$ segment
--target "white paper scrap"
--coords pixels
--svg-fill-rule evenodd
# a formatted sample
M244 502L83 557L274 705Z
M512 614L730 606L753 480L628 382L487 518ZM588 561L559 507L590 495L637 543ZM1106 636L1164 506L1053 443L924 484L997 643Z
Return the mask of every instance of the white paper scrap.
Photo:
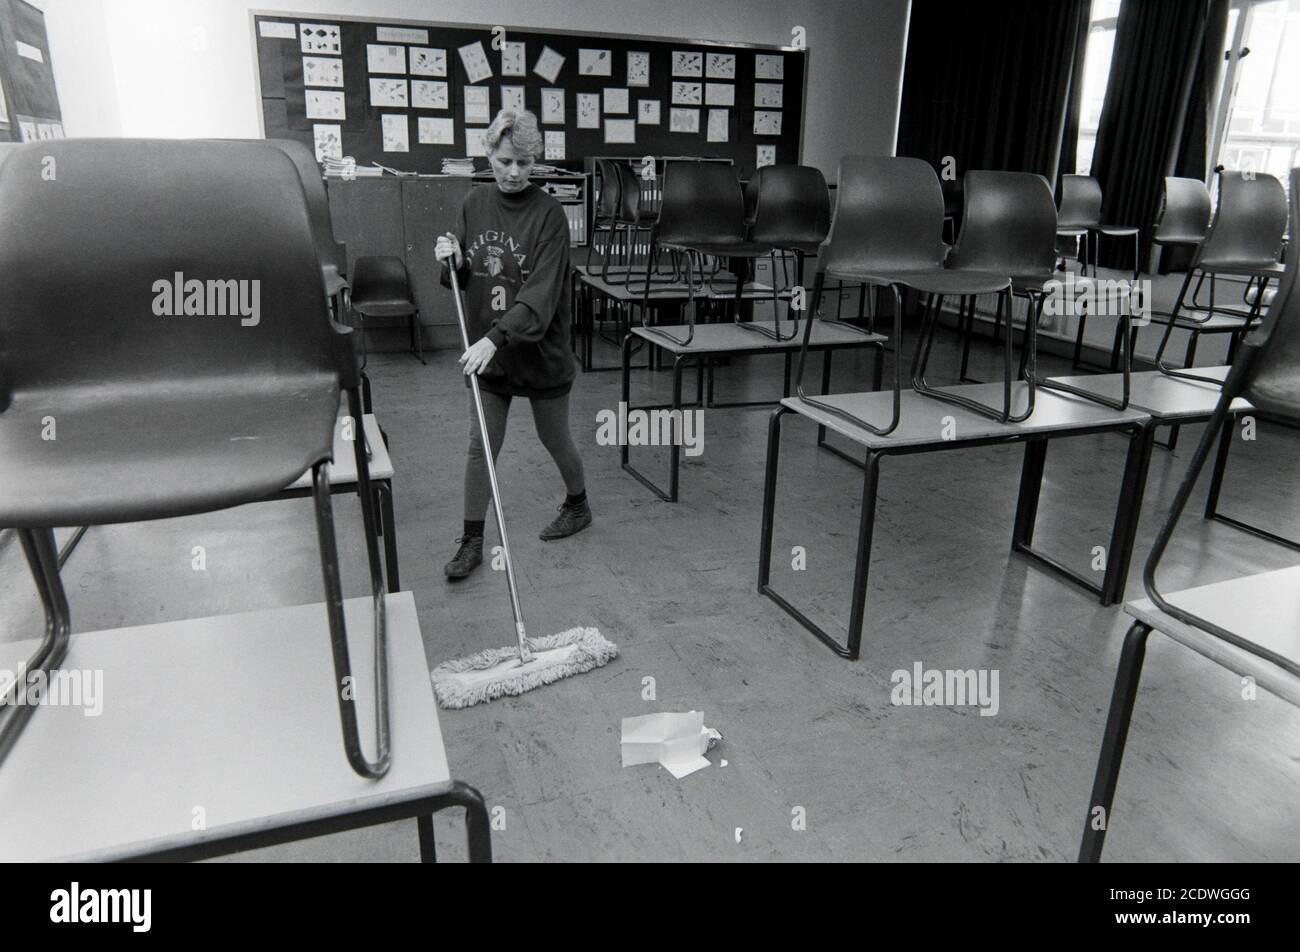
M659 763L680 779L711 764L704 756L712 732L703 725L703 712L694 711L685 713L664 713L622 718L621 745L622 763L624 767L648 763Z

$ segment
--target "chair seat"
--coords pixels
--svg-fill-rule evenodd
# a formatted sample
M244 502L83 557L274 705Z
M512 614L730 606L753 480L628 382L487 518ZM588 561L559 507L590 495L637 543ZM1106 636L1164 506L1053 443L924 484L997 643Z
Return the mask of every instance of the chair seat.
M23 528L121 523L205 512L263 499L290 484L315 463L330 456L339 401L337 378L331 374L310 374L267 381L264 377L176 381L173 386L155 383L143 388L93 386L71 391L20 392L0 417L0 525ZM42 440L43 417L55 416L55 440Z
M773 250L772 245L764 243L744 241L746 242L720 242L686 243L660 242L660 247L676 250L687 250L718 257L751 258L764 256Z
M1173 235L1156 236L1152 238L1153 243L1160 246L1170 245L1174 246L1181 245L1200 245L1204 240L1204 234L1195 235L1191 234L1171 234Z
M918 292L945 295L969 295L1001 292L1011 284L1007 276L988 272L960 269L937 269L888 272L862 271L843 269L827 270L827 277L877 285L901 284Z
M1284 273L1286 267L1280 262L1243 261L1219 261L1202 259L1196 266L1199 270L1209 273L1223 273L1256 276L1278 276Z
M1076 238L1085 237L1088 233L1090 226L1083 225L1079 226L1069 225L1058 225L1056 232L1057 237L1067 237Z
M1139 234L1139 228L1128 226L1117 226L1099 225L1093 227L1091 230L1100 234L1113 237L1133 236Z
M351 303L354 310L367 317L375 318L402 317L415 313L417 306L409 301L367 301L359 303L354 298Z
M810 242L782 242L776 244L776 250L781 251L793 251L798 252L806 256L814 256L818 254L822 247L822 242Z

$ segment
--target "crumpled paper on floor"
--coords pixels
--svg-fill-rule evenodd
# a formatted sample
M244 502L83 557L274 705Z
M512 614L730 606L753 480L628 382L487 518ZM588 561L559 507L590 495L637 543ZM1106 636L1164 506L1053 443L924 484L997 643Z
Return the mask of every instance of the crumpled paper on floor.
M703 725L703 712L694 711L685 713L663 713L623 718L621 737L622 763L624 767L648 763L658 763L670 771L676 779L680 779L708 766L711 762L702 755L722 738L720 733Z

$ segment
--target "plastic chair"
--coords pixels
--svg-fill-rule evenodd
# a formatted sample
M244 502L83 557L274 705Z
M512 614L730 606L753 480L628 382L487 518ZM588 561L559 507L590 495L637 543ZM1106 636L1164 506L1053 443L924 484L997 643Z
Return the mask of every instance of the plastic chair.
M1171 313L1158 316L1166 328L1156 355L1157 367L1167 375L1219 383L1197 375L1186 373L1164 362L1164 354L1175 326L1191 331L1183 367L1192 366L1199 335L1213 333L1230 333L1229 363L1242 338L1257 320L1265 299L1268 282L1278 278L1285 271L1278 259L1287 225L1288 215L1286 195L1280 180L1268 174L1224 171L1220 179L1218 212L1185 277ZM1223 274L1258 279L1257 296L1246 314L1226 312L1215 307L1216 278ZM1209 277L1210 297L1208 309L1202 318L1182 313L1188 289L1194 276L1198 274ZM1207 326L1217 316L1221 319L1214 324Z
M818 168L795 165L772 165L759 169L749 181L745 194L752 195L753 209L748 223L751 240L772 246L770 257L774 288L776 275L776 252L793 253L796 260L796 285L803 286L805 256L816 255L830 228L830 207L829 194L824 177ZM791 309L793 327L788 337L781 334L778 324L773 331L759 324L739 323L741 327L776 340L791 340L798 332L798 315Z
M354 262L350 300L350 309L366 318L407 317L410 339L410 350L422 364L427 364L422 354L422 334L419 322L419 308L413 297L408 271L402 259L394 256L363 256Z
M614 162L613 169L618 181L619 203L613 219L613 238L616 243L619 230L623 231L625 240L619 253L619 262L627 267L621 278L608 274L609 256L607 256L602 276L609 284L631 285L634 272L639 269L634 260L638 257L635 251L637 237L644 232L648 240L650 227L648 216L643 218L643 201L640 180L632 168L622 163ZM675 271L665 276L665 280L653 279L660 283L673 283L676 279ZM658 274L647 254L645 266L653 274Z
M693 338L696 316L694 270L704 256L748 260L768 254L772 246L747 240L744 219L744 198L733 167L713 162L675 162L663 176L663 196L658 218L652 227L649 259L652 263L660 250L678 251L685 256L688 291L688 332L684 339L661 328L647 326L647 330L680 345L688 345ZM742 267L736 275L735 306L738 315L743 292L745 271ZM643 317L649 313L650 272L647 268L643 294Z
M1205 239L1209 229L1212 209L1210 193L1204 182L1197 179L1174 177L1166 177L1162 207L1153 232L1153 243L1160 246L1200 245Z
M1300 646L1296 642L1293 618L1283 622L1284 632L1260 632L1278 642L1278 635L1290 635L1292 650L1284 652L1265 645L1173 603L1161 593L1155 580L1158 568L1236 397L1246 398L1257 414L1295 428L1300 426L1300 293L1296 287L1296 273L1300 260L1300 250L1292 245L1281 287L1262 325L1242 344L1213 415L1205 430L1143 570L1144 587L1160 618L1135 621L1127 633L1117 674L1088 813L1101 809L1107 821L1099 830L1092 821L1086 826L1079 857L1082 862L1100 859L1145 652L1146 639L1152 629L1167 631L1181 624L1212 650L1217 642L1227 646L1222 656L1249 663L1290 688L1294 704L1300 699ZM1291 173L1292 205L1299 212L1300 168ZM1179 631L1178 640L1187 640L1188 631ZM1216 654L1209 655L1223 665L1227 663Z
M1140 272L1140 229L1130 226L1102 225L1101 220L1103 194L1099 182L1090 175L1062 175L1060 207L1058 213L1057 236L1084 240L1085 274L1088 263L1092 263L1092 275L1096 277L1096 259L1099 253L1101 237L1132 238L1134 258L1133 279L1138 279Z
M596 158L595 163L595 172L593 183L597 195L596 204L593 210L593 220L586 264L587 274L591 273L591 260L599 233L603 230L607 232L608 239L604 249L604 259L606 269L613 250L614 224L621 202L620 182L614 163L606 159Z
M838 172L838 196L834 216L819 258L810 313L817 313L826 278L890 288L893 297L895 355L902 354L902 290L907 287L942 303L942 296L1009 292L1008 276L944 269L946 247L942 240L943 198L936 172L922 159L898 157L850 156L841 159ZM894 361L892 417L883 427L805 394L802 383L813 322L805 322L796 380L796 392L800 400L876 434L885 436L897 427L901 410L901 358ZM979 407L978 412L988 413L988 409L964 397L932 392L937 399Z
M362 417L356 356L350 330L328 319L307 204L296 167L280 149L265 143L121 139L69 140L30 143L8 156L0 171L0 292L7 302L0 323L0 523L17 529L45 609L46 634L27 669L50 671L67 651L70 614L54 551L53 526L125 523L215 511L268 498L310 471L346 758L358 774L374 779L386 773L390 759L383 574L376 540L374 502L362 439L354 443L372 593L376 664L377 735L375 760L362 752L354 701L338 688L352 679L328 478L341 388L354 420ZM0 709L0 756L13 746L33 709L27 705ZM46 155L57 160L58 180L34 189Z

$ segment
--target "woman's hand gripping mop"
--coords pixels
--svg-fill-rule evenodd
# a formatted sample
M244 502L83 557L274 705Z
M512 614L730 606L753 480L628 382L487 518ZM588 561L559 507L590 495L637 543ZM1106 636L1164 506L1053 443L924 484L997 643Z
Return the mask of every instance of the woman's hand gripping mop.
M467 658L442 663L432 670L431 679L439 703L445 708L461 708L507 695L518 695L537 687L602 666L617 657L618 649L594 628L576 627L552 636L531 639L526 633L507 534L500 492L476 374L470 374L470 380L477 417L486 458L496 519L500 535L517 638L517 646L488 649ZM454 264L449 268L463 346L468 351L470 344L464 307Z

